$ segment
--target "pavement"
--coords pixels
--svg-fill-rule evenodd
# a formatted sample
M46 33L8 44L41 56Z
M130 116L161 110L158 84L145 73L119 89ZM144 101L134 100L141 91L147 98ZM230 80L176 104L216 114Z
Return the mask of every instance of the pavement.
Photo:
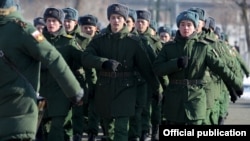
M248 98L240 98L234 103L231 102L229 106L228 112L229 114L226 120L225 119L225 124L228 125L250 125L250 99Z
M230 103L228 111L229 114L226 120L225 121L225 125L250 125L250 98L240 98L234 103L230 102ZM100 128L100 133L99 133L96 141L101 141L101 136L103 135L101 130ZM88 135L84 134L83 135L82 141L87 141L87 136Z

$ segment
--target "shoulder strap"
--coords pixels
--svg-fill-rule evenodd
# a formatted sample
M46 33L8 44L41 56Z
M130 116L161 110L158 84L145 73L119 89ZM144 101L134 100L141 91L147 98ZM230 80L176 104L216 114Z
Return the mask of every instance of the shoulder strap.
M21 78L25 80L28 85L30 85L30 89L31 87L34 92L35 93L36 93L35 89L33 87L24 75L19 71L15 65L16 64L13 64L9 58L4 54L3 50L0 50L0 58L3 59L4 62L9 66L10 66L10 68L14 70Z

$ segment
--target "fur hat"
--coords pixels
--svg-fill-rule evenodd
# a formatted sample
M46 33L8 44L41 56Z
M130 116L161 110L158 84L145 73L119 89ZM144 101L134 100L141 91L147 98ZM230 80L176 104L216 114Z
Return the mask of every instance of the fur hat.
M62 24L63 24L65 16L64 12L60 9L54 8L47 8L45 11L43 16L45 21L47 20L47 18L51 17L56 19Z
M132 18L131 19L133 20L134 23L137 19L137 15L135 10L131 9L129 9L129 13L128 16Z
M205 28L207 29L212 28L210 29L215 30L216 26L215 28L215 22L214 18L210 17L208 17L205 21Z
M168 33L171 37L172 33L171 28L164 26L162 26L158 28L158 34L163 33L161 32L165 32Z
M124 5L120 4L114 4L110 5L107 9L107 17L109 21L111 14L118 14L124 17L125 20L127 20L128 14L128 7Z
M42 25L45 26L45 23L43 18L42 17L38 17L33 20L33 24L34 26L38 25Z
M192 21L195 27L198 27L199 17L200 16L196 13L191 11L185 11L181 12L178 16L177 15L176 22L178 28L180 26L180 22L183 20L187 20Z
M6 9L12 7L13 6L17 6L17 2L16 4L15 0L0 0L0 8Z
M205 21L205 14L206 14L205 10L202 9L197 7L193 7L188 10L191 11L198 13L199 17L199 20Z
M79 17L78 21L79 25L90 25L97 26L98 21L97 17L96 17L92 15L89 14L81 17Z
M150 20L150 22L149 27L153 29L153 30L157 32L157 22L154 20Z
M138 10L136 11L137 15L137 19L142 19L146 20L150 22L151 17L151 13L149 11L143 10Z
M64 8L63 11L65 14L65 19L72 20L73 20L77 21L78 19L78 11L76 9L69 7L68 8Z

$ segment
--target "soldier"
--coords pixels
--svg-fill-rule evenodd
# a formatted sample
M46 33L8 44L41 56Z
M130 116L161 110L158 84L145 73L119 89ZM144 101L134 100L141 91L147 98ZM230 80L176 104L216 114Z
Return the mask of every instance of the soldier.
M88 117L87 131L88 137L88 141L95 141L97 135L98 135L100 119L96 112L94 108L94 98L95 86L97 78L95 69L91 68L91 69L93 73L86 75L87 78L88 76L88 80L90 80L88 84L88 103L84 108L84 112ZM96 17L92 15L89 14L79 17L78 22L80 26L81 31L84 35L88 35L90 38L91 39L96 35L98 34L98 29L97 27L98 21L97 17ZM104 131L104 127L103 129L102 127L104 135L106 135L106 131Z
M84 98L84 103L82 106L72 107L72 115L73 135L73 140L76 141L80 141L82 136L83 132L87 133L88 128L88 124L87 119L88 119L87 115L88 103L88 88L92 85L93 85L92 79L90 78L93 74L94 72L90 69L83 68L81 65L77 64L72 64L72 69L77 70L73 72L81 85L87 93ZM78 12L76 9L69 7L63 9L65 16L64 24L67 34L68 34L74 37L77 43L81 46L81 50L84 50L89 42L91 40L89 36L85 36L81 33L81 29L78 23ZM67 122L68 126L70 127L70 122ZM71 117L70 115L67 116Z
M33 24L38 30L39 31L42 33L45 26L45 23L43 18L42 17L38 17L33 20Z
M97 75L98 77L95 90L95 95L94 100L96 108L96 112L104 119L105 128L107 129L109 138L114 141L128 141L128 127L129 117L134 115L135 113L136 95L137 89L134 76L135 68L138 68L139 71L152 87L152 91L156 97L161 96L162 89L158 79L152 71L152 66L144 49L143 49L139 38L129 32L126 25L126 21L128 16L128 9L126 6L119 4L111 4L107 9L107 16L110 23L102 33L94 37L84 52L82 58L83 65L84 65L90 68L94 67L97 71ZM113 122L114 126L110 126Z
M151 19L150 22L149 26L152 30L151 29L151 34L155 36L157 35L157 22L156 21Z
M17 3L13 0L1 0L0 3L0 45L1 54L0 59L0 90L1 96L0 101L0 125L1 129L0 136L0 141L27 141L34 140L38 124L38 112L36 95L39 90L40 80L40 62L47 64L47 68L64 94L74 104L78 104L83 95L83 91L70 69L61 55L44 37L33 25L27 22L22 18L21 14L17 9Z
M157 75L168 75L169 79L169 84L164 93L165 94L164 105L164 112L167 120L167 124L197 125L201 125L203 121L206 117L206 106L207 108L206 95L204 89L205 82L204 77L205 72L207 67L212 71L217 74L225 81L236 90L238 94L242 93L243 87L242 80L236 77L220 58L217 53L206 41L200 40L197 41L198 37L196 31L196 29L198 26L199 17L197 13L190 11L183 11L178 15L176 19L176 23L179 29L177 32L175 40L170 42L166 44L160 52L156 59L154 63L154 69Z
M151 89L149 87L148 91L147 100L146 106L143 108L142 117L142 131L141 140L143 141L148 139L150 130L152 123L152 137L155 141L158 130L158 129L161 119L161 103L160 105L158 99L153 98ZM149 55L151 61L152 63L155 59L160 50L161 50L162 46L160 39L158 36L152 35L152 31L153 29L149 27L151 17L151 13L149 11L143 10L138 10L136 11L137 15L136 27L137 31L141 37L146 38L147 42L149 43L153 50L153 52L151 52L155 55ZM152 109L151 111L149 110Z
M47 108L49 121L51 121L50 126L51 126L48 135L48 141L53 141L58 140L62 141L67 140L72 137L72 131L71 124L69 128L64 126L69 119L71 122L71 117L66 118L68 114L70 115L72 111L70 110L71 104L69 100L64 96L62 91L56 83L54 79L50 74L47 68L46 64L42 64L41 75L41 87L40 94L47 99L48 103ZM73 65L78 64L81 57L81 52L82 54L81 48L76 42L73 36L67 34L65 30L63 25L65 16L63 11L61 9L53 8L47 8L44 13L44 18L46 25L44 29L43 34L48 41L51 42L62 55L74 73L76 71ZM65 135L65 140L64 138Z
M162 44L163 44L171 40L171 28L164 26L162 26L158 28L158 34L161 40Z
M146 103L147 95L147 85L146 81L138 71L136 71L135 74L137 85L137 92L135 110L135 115L130 117L129 122L129 141L139 141L141 136L141 119L143 107L145 107ZM128 16L127 21L126 21L129 32L141 38L143 43L143 47L145 47L147 53L149 52L153 52L153 51L146 38L144 38L141 36L139 36L137 31L135 27L135 24L137 19L137 15L135 10L131 9L129 9L129 13Z

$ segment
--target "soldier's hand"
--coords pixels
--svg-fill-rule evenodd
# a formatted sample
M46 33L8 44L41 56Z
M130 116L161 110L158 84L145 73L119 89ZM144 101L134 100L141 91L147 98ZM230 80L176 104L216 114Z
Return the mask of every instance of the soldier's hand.
M122 64L121 63L115 60L109 59L111 60L108 60L104 62L103 61L102 67L103 69L109 71L113 71L113 72L117 71L118 66Z
M73 104L74 105L82 105L83 101L82 100L84 93L83 89L82 89L74 96L69 98Z
M181 56L183 57L179 57L177 61L177 64L178 68L187 68L188 64L188 58L189 60L188 56Z
M160 105L162 101L163 97L162 93L158 92L153 94L153 98L157 101L158 105Z
M242 88L239 90L234 91L236 92L237 96L241 97L243 94L244 88Z

